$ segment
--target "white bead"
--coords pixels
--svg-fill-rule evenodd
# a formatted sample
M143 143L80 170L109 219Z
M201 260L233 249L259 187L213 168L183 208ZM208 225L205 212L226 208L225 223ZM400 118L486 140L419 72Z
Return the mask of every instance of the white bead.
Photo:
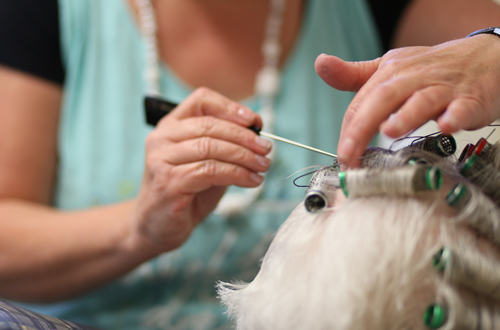
M145 70L145 75L146 81L150 82L154 82L158 81L159 77L158 71L156 70L147 70L146 72Z
M280 80L280 75L279 70L275 67L265 67L258 72L256 79L256 84L255 88L258 95L268 96L272 96L276 95L279 90Z
M281 49L281 48L278 42L272 41L270 42L266 42L263 44L263 48L262 50L265 58L276 59L278 59L280 55Z

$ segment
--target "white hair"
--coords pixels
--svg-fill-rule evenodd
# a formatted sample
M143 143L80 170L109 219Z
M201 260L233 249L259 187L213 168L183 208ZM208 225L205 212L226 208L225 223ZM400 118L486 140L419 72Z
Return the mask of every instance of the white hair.
M434 228L446 220L431 217L431 212L416 200L387 200L382 198L348 200L338 211L328 210L312 216L305 209L303 205L299 205L279 231L264 259L261 270L253 282L247 285L220 284L219 293L223 303L228 307L228 313L236 319L237 329L336 329L340 330L355 329L378 329L383 330L413 328L422 322L422 311L434 300L437 275L433 276L429 260L432 255L444 242L439 243L427 236L430 227ZM426 296L414 300L415 295L422 295L421 287L428 288ZM410 310L418 311L416 315L405 312ZM431 251L423 256L422 251Z
M327 189L325 193L326 207L315 213L308 212L304 203L299 204L279 230L263 260L260 272L251 283L218 283L219 296L239 330L256 329L290 330L297 329L366 330L386 330L425 329L423 318L426 308L435 303L446 303L449 309L448 322L441 329L472 329L471 324L477 329L500 329L500 311L495 303L488 298L478 297L470 290L459 287L432 267L433 256L444 246L456 247L462 253L485 253L493 263L499 263L495 249L478 248L476 234L462 222L457 222L454 212L446 203L442 192L428 192L414 196L367 196L347 199L341 206L331 207L341 190ZM492 327L481 325L482 320L491 320ZM487 313L478 307L485 304L489 308ZM331 186L331 179L324 177L325 185ZM494 325L493 318L498 318L498 324Z

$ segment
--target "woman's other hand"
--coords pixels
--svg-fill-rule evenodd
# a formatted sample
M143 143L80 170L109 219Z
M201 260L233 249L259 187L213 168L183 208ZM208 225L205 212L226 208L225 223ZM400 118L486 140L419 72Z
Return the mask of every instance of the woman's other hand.
M456 40L430 47L412 47L396 49L388 52L382 57L368 62L346 62L334 56L320 55L315 62L316 71L325 82L336 89L358 92L349 106L345 115L338 147L339 159L348 166L359 166L359 158L370 141L379 130L390 137L399 137L419 127L430 120L436 120L440 129L445 133L476 129L486 126L500 116L500 63L497 59L500 54L500 39L493 35L479 35L469 38Z

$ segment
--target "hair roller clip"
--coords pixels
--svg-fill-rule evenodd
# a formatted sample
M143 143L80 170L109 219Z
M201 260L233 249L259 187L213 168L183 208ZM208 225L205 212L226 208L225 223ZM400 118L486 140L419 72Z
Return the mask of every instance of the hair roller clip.
M424 150L438 155L442 157L447 157L454 154L457 147L455 139L450 135L439 134L441 135L427 137L421 141L410 145L413 147L420 148Z
M433 329L437 329L441 327L446 323L447 319L447 312L445 307L441 305L437 304L431 304L426 310L424 314L423 321L424 319L424 325L428 328Z

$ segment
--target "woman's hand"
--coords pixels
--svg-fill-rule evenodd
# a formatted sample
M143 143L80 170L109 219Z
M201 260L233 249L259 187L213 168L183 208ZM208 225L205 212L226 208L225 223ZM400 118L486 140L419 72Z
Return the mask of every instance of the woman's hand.
M206 88L199 88L159 123L157 127L148 137L146 143L146 162L143 183L136 203L135 225L138 232L139 244L144 244L161 252L171 250L181 245L189 236L191 232L215 207L228 186L257 187L264 179L258 174L269 169L270 161L265 156L271 150L271 143L263 139L247 128L254 125L262 128L262 119L249 109L222 96Z
M338 147L339 160L349 166L359 166L359 158L370 141L379 130L390 137L399 137L419 127L430 120L436 120L440 129L445 133L452 133L463 129L468 130L481 128L489 124L500 116L500 38L492 35L479 35L472 37L453 41L430 47L411 47L392 50L380 58L366 62L345 62L334 56L320 55L315 62L316 71L324 81L334 88L341 90L358 92L349 106L345 115Z

